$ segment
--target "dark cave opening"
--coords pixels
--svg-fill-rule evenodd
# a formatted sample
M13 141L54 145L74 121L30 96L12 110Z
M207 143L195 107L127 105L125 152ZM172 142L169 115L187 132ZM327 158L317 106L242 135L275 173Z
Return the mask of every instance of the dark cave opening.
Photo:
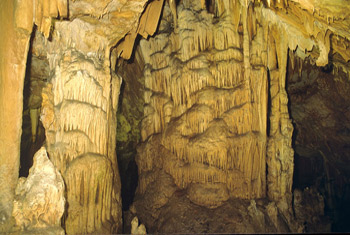
M129 139L129 137L126 137L130 131L130 129L125 127L131 127L128 121L125 117L125 113L123 107L123 101L126 101L122 98L125 94L125 88L126 84L123 82L120 89L119 104L117 114L117 139L116 148L118 164L121 183L122 210L127 211L132 203L134 199L135 194L138 182L138 170L135 159L136 151L136 143Z
M314 187L324 199L325 210L325 214L332 220L332 232L342 232L349 231L350 227L347 221L349 216L350 206L349 174L346 165L348 154L344 147L349 143L350 137L348 133L339 134L339 130L347 129L348 121L350 117L346 111L349 107L348 103L349 99L345 89L350 88L345 81L346 77L340 69L334 70L333 63L331 68L318 67L307 57L303 59L298 58L294 52L290 52L288 62L286 84L286 88L289 100L289 112L293 121L294 131L293 133L292 144L294 151L294 161L293 190L307 190ZM290 62L294 62L292 66Z
M30 54L33 39L31 38L29 51L26 64L26 69L24 82L23 93L23 102L22 125L22 133L21 137L20 156L20 164L19 177L27 177L29 172L29 168L31 167L33 159L30 153L31 146L32 140L30 115L28 105L30 93L30 73L32 57L31 52Z
M267 70L267 85L268 89L267 106L267 115L266 132L266 136L269 137L270 137L271 120L270 121L271 113L271 89L270 91L271 80L270 71L268 67ZM266 161L266 171L265 175L268 176L268 166ZM266 190L267 192L267 189Z
M134 49L132 56L129 60L120 60L116 66L116 73L122 78L122 82L119 99L117 115L117 145L116 150L122 187L121 191L123 211L127 211L133 202L138 182L138 168L135 159L137 152L137 146L139 143L141 138L140 127L141 120L143 116L143 111L144 101L143 97L144 85L143 77L144 61L139 49ZM138 45L140 38L137 38L135 44Z
M43 83L37 80L48 78L44 75L43 78L37 78L41 76L37 76L40 72L35 71L38 67L38 58L32 55L33 39L34 41L36 27L34 27L33 32L31 36L30 43L26 65L26 69L24 82L23 93L23 101L22 124L22 130L20 150L20 162L19 177L27 177L29 173L29 169L32 167L34 154L38 151L43 144L45 140L45 131L39 117L40 113L41 100L41 96L40 92L43 85ZM32 78L34 74L36 78ZM40 98L36 97L38 94ZM32 126L34 122L34 126Z
M206 0L205 2L207 11L212 14L214 14L215 10L215 1L213 0Z

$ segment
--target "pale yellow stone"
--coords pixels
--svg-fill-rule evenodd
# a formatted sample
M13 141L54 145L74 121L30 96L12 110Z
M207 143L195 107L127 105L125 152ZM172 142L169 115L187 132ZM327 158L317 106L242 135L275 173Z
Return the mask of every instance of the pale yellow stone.
M46 150L43 146L34 156L33 165L30 170L27 178L20 178L17 185L15 195L13 212L12 214L16 222L16 226L20 227L23 230L31 230L39 228L59 228L61 225L61 218L65 209L65 203L66 201L64 196L65 188L64 182L62 176L49 159ZM61 233L64 233L63 229L61 227Z

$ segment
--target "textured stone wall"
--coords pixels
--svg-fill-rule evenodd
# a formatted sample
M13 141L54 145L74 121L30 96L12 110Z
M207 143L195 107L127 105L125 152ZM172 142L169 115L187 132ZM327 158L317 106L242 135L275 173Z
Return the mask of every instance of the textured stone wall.
M172 17L167 7L157 36L146 41L141 41L141 47L146 65L144 73L145 85L145 100L146 104L141 129L142 140L145 141L139 150L138 160L139 174L139 192L144 194L150 182L157 181L159 170L171 175L178 189L187 189L188 196L195 203L214 208L230 197L249 198L257 198L264 197L266 193L266 158L267 136L268 80L266 65L267 56L266 49L266 32L262 26L256 28L254 41L250 39L248 24L249 19L244 7L239 4L226 1L218 5L216 17L206 11L199 2L185 1L177 8L177 28L171 30ZM241 15L242 19L231 13L234 9Z
M288 51L293 50L301 57L311 56L319 67L328 64L328 54L330 50L331 31L339 33L339 29L330 27L325 24L322 14L313 18L305 4L284 1L263 3L259 1L238 1L218 0L211 4L215 9L213 14L209 14L203 1L181 1L174 12L174 6L165 5L163 18L156 37L141 41L140 45L146 65L144 75L146 89L144 98L146 103L141 128L142 143L138 155L139 177L139 191L141 195L147 191L147 187L161 181L158 174L168 173L179 190L185 190L189 198L195 203L209 207L216 207L229 198L259 198L267 195L270 199L279 202L279 206L290 213L294 152L292 148L292 138L293 128L288 111L288 97L286 91L286 76L288 64ZM316 3L313 10L319 10L324 6ZM339 49L339 53L346 59L346 51Z
M332 4L328 1L231 1L227 0L207 1L184 1L176 7L176 1L168 1L157 36L141 43L145 64L145 117L142 122L141 133L143 143L139 150L140 194L151 191L157 186L164 186L163 190L156 189L153 199L159 207L166 204L166 198L177 190L185 192L192 202L209 207L217 207L230 198L258 198L267 195L286 211L290 204L293 166L293 151L291 147L291 136L293 131L288 112L288 99L285 89L285 78L288 64L287 50L293 50L301 58L312 57L318 66L329 65L329 55L337 54L343 60L337 65L346 69L349 58L349 4L342 0ZM39 44L48 60L50 68L49 83L43 93L43 119L47 134L49 154L68 184L68 202L72 206L66 217L67 232L72 233L103 232L117 230L120 223L120 213L119 183L115 152L116 113L120 80L112 71L112 67L119 56L127 58L131 56L137 34L147 37L155 32L164 0L155 0L146 6L146 0L72 1L67 4L67 0L15 1L7 0L0 3L1 34L0 45L0 116L0 219L5 222L11 213L14 190L18 178L20 137L21 133L23 82L30 37L33 25L50 41L42 40ZM208 13L206 6L207 2L214 15ZM111 217L119 218L109 224Z
M19 29L15 23L15 5L13 1L2 1L0 4L1 9L6 9L6 11L2 10L0 12L1 23L0 28L1 35L8 35L0 37L0 106L2 110L0 113L0 126L1 130L0 135L0 210L0 233L2 228L2 223L8 219L12 211L12 203L15 189L18 177L19 163L20 144L22 117L23 97L23 84L26 65L26 61L29 44L30 32Z

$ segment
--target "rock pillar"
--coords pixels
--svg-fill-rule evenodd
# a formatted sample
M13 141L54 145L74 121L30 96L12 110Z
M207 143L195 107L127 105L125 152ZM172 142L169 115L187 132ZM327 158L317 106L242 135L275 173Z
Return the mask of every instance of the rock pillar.
M65 226L67 234L86 233L105 233L118 232L121 227L121 214L120 181L116 155L116 111L121 81L116 75L112 75L108 47L103 47L103 39L96 37L96 45L100 45L101 50L92 51L87 53L84 49L84 44L70 44L55 46L66 41L57 41L49 48L50 52L48 56L52 70L52 76L47 86L43 91L43 101L41 118L46 131L48 153L52 161L62 174L66 184L68 206L65 221ZM57 33L70 30L80 24L85 25L80 21L74 21L70 23L57 24Z
M0 227L2 222L6 222L12 211L12 204L14 193L18 178L20 154L20 142L22 131L23 89L26 65L32 23L28 15L22 14L22 20L28 24L22 24L23 22L16 22L16 16L19 12L20 4L16 4L15 1L6 0L0 2L0 34L2 35L0 38L0 105L1 109L0 114Z

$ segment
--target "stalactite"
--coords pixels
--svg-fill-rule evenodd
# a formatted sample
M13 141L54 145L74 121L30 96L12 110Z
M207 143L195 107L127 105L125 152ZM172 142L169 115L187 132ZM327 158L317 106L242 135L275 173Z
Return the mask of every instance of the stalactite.
M217 2L218 12L222 15L218 23L212 24L213 18L205 11L200 10L197 16L185 6L201 7L186 0L178 9L179 30L169 35L164 33L146 42L141 42L142 55L149 55L144 75L146 88L145 99L147 104L141 132L144 133L142 138L145 142L138 152L140 183L139 192L144 193L149 183L158 181L151 170L162 169L174 178L174 183L181 189L191 188L189 196L197 203L211 207L217 206L230 197L252 198L264 196L266 191L265 175L267 96L267 70L257 68L250 69L249 57L252 50L244 44L242 34L235 30L240 23L240 17L232 16L228 13L231 6L228 1ZM256 43L252 47L257 58L268 53L259 51L265 35L261 27L257 27L254 37L250 41L246 32L247 43ZM209 190L223 193L219 200L210 200L211 196L197 196L206 184ZM161 146L155 139L155 133L161 133ZM257 66L267 60L263 58L257 62L251 61L252 65ZM258 113L257 118L251 113Z
M251 41L252 41L256 34L257 28L256 20L254 12L254 3L250 2L247 11L247 30L250 42Z
M293 151L291 147L291 137L293 130L288 112L288 98L285 88L285 81L288 50L297 50L300 55L306 57L314 46L322 51L314 58L323 64L330 47L331 33L296 7L294 2L281 1L264 4L259 1L238 1L219 0L215 2L216 11L214 16L203 10L203 2L193 2L185 0L178 5L178 28L174 32L164 31L150 41L141 41L141 48L146 58L145 84L146 90L145 124L142 125L144 148L149 152L138 151L138 161L140 168L140 181L144 193L149 182L157 183L157 177L147 175L155 169L169 173L179 189L187 189L189 197L196 203L210 207L218 206L225 197L215 202L196 194L208 185L208 192L216 190L217 184L224 185L223 193L226 189L230 197L238 197L246 199L264 197L267 193L270 199L282 202L277 205L283 209L290 201L293 166ZM284 12L302 16L291 25ZM270 94L271 111L268 115L268 98ZM170 9L162 18L169 21ZM157 142L152 139L156 136L162 140ZM308 36L308 31L312 31L313 39ZM291 66L300 62L291 60ZM266 176L266 162L268 169Z

